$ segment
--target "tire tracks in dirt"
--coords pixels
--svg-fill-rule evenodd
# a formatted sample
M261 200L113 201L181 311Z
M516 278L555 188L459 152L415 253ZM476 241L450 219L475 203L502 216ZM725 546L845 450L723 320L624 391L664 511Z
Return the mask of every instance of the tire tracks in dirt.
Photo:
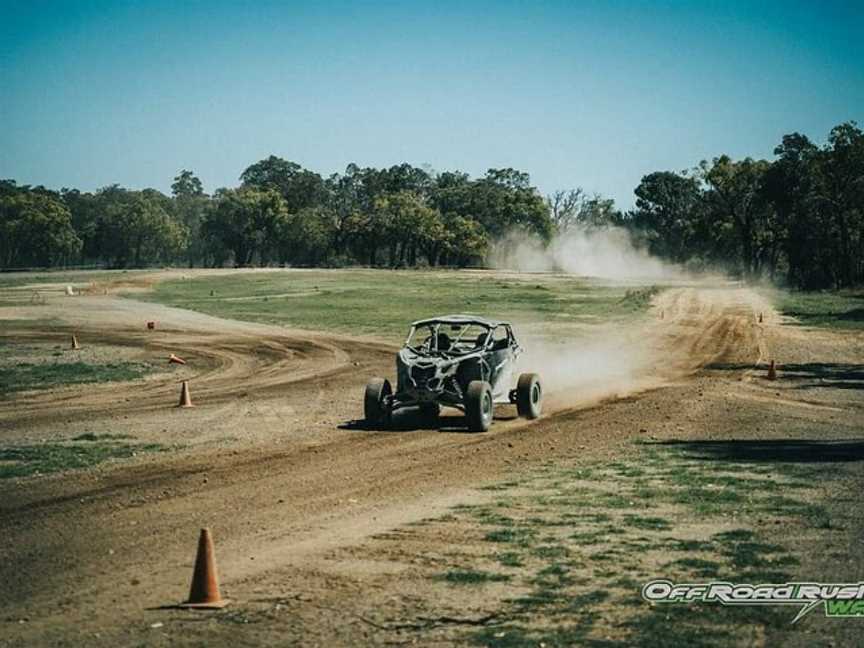
M209 426L214 415L235 425L263 426L271 441L231 446L202 447L76 473L0 485L0 528L7 540L0 549L0 604L11 613L30 617L32 637L44 637L69 622L69 613L90 629L142 622L142 605L167 603L183 594L190 559L190 537L198 526L215 525L228 587L254 581L259 574L314 559L321 552L426 515L474 485L583 448L586 453L619 453L627 436L616 432L621 410L642 409L635 394L690 377L712 363L751 365L762 357L753 294L744 288L721 289L683 288L661 293L654 304L654 321L622 338L625 353L648 353L632 366L632 380L564 399L564 406L535 422L497 421L488 435L452 434L429 430L380 432L357 429L331 429L319 437L298 436L328 410L345 423L359 412L360 388L368 375L391 370L393 347L385 343L220 320L183 311L113 299L93 298L101 311L114 314L111 326L96 326L88 309L64 314L69 323L46 334L8 324L1 335L58 341L74 330L105 344L140 345L154 355L187 350L194 361L193 396L201 406L194 414ZM176 377L167 376L146 384L115 385L105 393L76 389L59 394L28 394L0 406L0 422L61 424L71 417L99 418L123 411L142 421L158 416L176 396ZM290 420L276 420L271 427L245 417L243 392L264 403L293 397L298 404ZM154 335L135 329L155 311L161 324ZM123 547L119 560L111 558L115 547Z

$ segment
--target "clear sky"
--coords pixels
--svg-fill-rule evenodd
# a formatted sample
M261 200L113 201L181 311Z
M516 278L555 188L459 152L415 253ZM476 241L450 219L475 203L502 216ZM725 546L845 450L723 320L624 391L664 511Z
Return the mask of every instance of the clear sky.
M800 131L821 142L833 125L852 118L864 124L864 2L711 2L451 2L444 0L417 2L304 2L80 1L0 0L0 176L25 183L90 190L113 183L168 191L173 177L183 167L198 173L207 189L236 185L244 167L272 153L327 175L352 163L379 166L405 162L480 175L489 167L511 166L527 171L542 191L579 186L614 197L621 207L632 206L632 191L643 174L656 170L679 170L722 153L768 157L784 133Z

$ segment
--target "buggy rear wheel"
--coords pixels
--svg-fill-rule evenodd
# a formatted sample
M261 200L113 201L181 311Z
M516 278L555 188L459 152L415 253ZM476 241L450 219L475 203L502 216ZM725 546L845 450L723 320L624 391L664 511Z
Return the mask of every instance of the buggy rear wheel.
M530 419L535 419L539 417L542 409L542 390L538 374L533 373L520 374L517 384L516 393L516 401L518 416Z
M392 394L392 388L390 383L387 379L381 378L372 378L366 385L364 396L364 414L366 422L372 424L382 424L389 423L391 412L389 398Z
M484 381L475 380L470 382L466 391L464 400L466 417L468 422L468 427L470 431L478 432L487 431L491 425L493 418L493 400L491 387L489 383Z

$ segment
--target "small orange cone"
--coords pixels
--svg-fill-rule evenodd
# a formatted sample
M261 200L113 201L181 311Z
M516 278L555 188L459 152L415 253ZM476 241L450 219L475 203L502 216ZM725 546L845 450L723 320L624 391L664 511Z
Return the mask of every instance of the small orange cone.
M78 350L81 348L78 341L76 336L73 333L71 341L71 349L74 350Z
M182 383L180 399L178 407L193 407L191 400L188 384L188 381L184 380Z
M185 365L186 361L172 353L168 359L170 364L171 363Z
M178 606L185 608L208 609L216 609L224 607L229 601L221 597L216 566L214 546L209 528L202 528L200 534L192 581L188 600Z
M155 330L156 326L156 323L153 321L148 321L146 324L148 330Z
M777 379L776 367L775 366L775 361L771 359L767 375L767 379L772 381Z

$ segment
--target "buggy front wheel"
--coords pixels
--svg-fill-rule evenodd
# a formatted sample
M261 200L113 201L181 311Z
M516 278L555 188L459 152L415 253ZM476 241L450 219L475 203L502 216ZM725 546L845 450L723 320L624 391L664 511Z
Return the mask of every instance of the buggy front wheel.
M517 383L516 394L516 401L518 416L530 419L535 419L539 417L542 409L542 390L538 374L533 373L525 373L520 375Z
M366 422L370 424L377 425L389 423L391 411L391 404L389 401L392 394L392 388L390 383L387 379L381 378L372 378L366 385L364 396L364 414Z
M469 430L475 432L487 431L491 425L493 418L493 400L491 387L488 382L476 380L469 383L464 397L465 411Z

